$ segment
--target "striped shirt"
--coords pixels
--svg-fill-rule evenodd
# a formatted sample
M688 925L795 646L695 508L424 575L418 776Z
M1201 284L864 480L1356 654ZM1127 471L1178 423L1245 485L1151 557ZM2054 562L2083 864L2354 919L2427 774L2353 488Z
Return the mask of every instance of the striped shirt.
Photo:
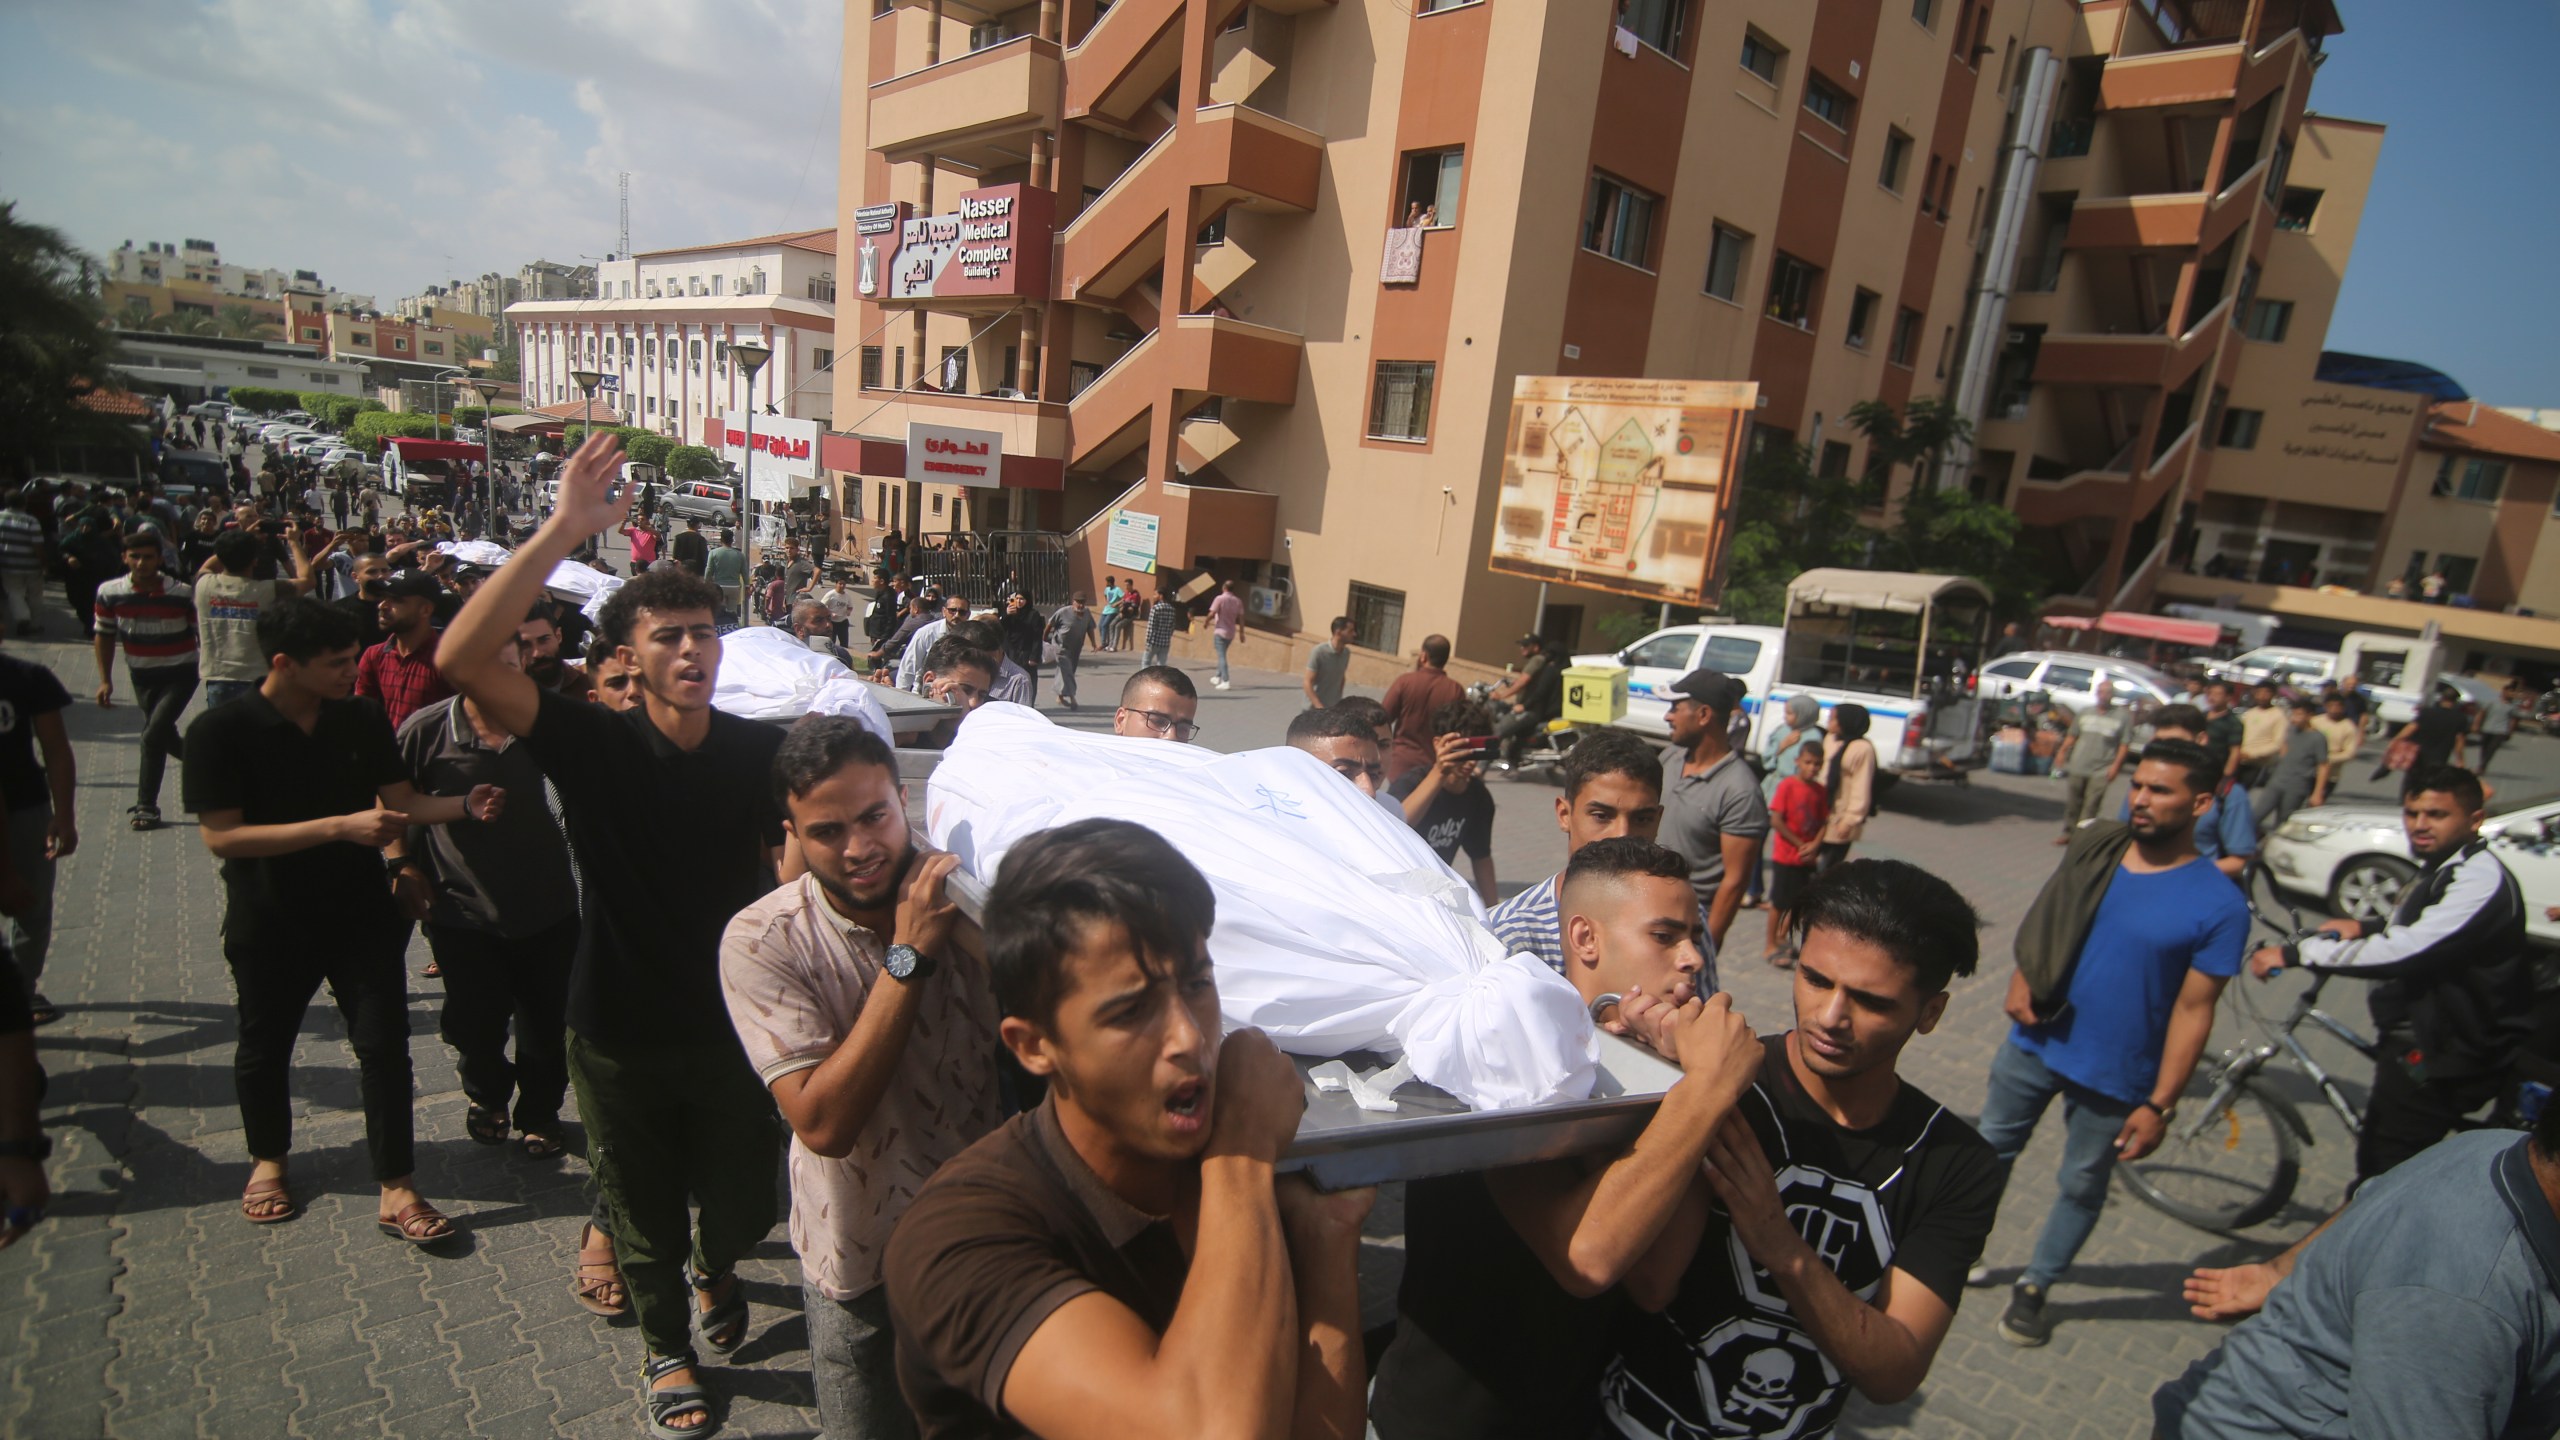
M14 506L0 510L0 572L15 573L40 572L44 563L45 537L41 523L32 515Z
M1560 974L1565 972L1557 898L1558 876L1550 876L1493 909L1487 923L1509 953L1532 953ZM1706 909L1700 907L1696 939L1704 964L1694 984L1697 995L1710 995L1721 989L1716 967L1716 948L1708 932Z
M101 634L111 634L124 648L129 668L136 671L183 665L193 669L198 655L197 618L191 586L162 576L157 591L147 594L136 591L131 575L121 575L99 585L95 595L95 619Z

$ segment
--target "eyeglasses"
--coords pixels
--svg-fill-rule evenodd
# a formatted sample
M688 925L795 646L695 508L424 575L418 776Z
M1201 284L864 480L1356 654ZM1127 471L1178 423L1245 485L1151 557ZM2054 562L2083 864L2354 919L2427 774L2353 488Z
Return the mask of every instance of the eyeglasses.
M969 613L967 605L952 605L945 607L943 613L947 618L958 619L966 619Z
M1150 710L1130 709L1129 713L1141 719L1149 729L1158 733L1171 735L1176 740L1187 742L1197 734L1200 727L1193 721L1180 719L1165 712Z

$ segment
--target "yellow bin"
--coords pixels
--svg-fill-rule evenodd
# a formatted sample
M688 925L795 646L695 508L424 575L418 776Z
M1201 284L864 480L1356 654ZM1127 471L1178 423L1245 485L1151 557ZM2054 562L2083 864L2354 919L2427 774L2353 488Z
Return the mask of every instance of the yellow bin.
M1564 670L1562 718L1577 724L1608 725L1623 719L1628 707L1628 669L1620 665L1575 665Z

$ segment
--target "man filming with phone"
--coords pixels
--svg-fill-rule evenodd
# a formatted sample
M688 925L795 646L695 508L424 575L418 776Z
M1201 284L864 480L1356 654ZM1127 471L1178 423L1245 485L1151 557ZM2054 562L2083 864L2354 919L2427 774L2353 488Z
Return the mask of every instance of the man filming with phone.
M1489 908L1499 900L1491 843L1496 805L1487 787L1480 783L1480 769L1490 750L1494 729L1492 717L1481 703L1462 699L1444 704L1431 714L1433 763L1394 782L1389 793L1402 803L1405 817L1444 862L1454 864L1461 849L1469 858L1469 873L1477 893Z

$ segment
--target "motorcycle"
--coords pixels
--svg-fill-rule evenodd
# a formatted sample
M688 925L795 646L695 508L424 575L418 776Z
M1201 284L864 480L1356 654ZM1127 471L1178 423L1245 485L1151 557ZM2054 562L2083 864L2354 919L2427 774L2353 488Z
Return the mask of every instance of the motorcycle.
M1483 773L1519 780L1558 781L1565 756L1579 740L1583 731L1573 722L1559 718L1548 721L1516 745L1516 757L1502 754L1499 740L1482 764ZM1481 681L1467 687L1468 699L1489 705L1494 682Z

